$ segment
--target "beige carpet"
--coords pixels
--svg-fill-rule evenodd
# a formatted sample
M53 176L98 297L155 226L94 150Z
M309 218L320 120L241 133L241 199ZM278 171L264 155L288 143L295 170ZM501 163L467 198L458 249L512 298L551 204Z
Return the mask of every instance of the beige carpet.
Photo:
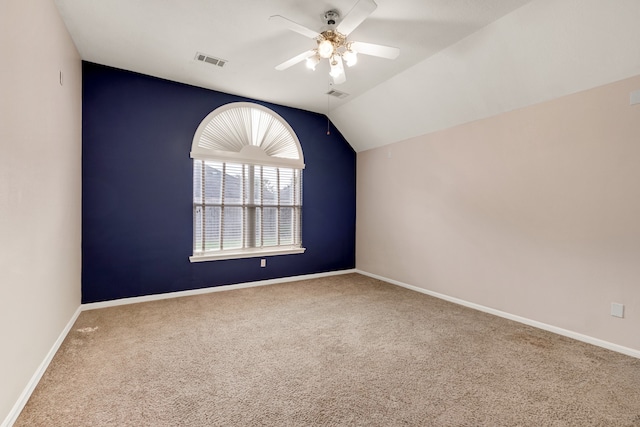
M52 362L15 425L21 426L282 426L343 425L384 426L640 426L640 360L626 356L446 302L356 274L208 294L83 312Z

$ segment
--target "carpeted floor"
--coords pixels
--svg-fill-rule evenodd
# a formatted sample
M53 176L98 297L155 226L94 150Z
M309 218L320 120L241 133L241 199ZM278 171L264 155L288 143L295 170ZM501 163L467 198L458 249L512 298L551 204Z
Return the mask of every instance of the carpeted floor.
M82 312L19 418L15 426L310 426L314 425L415 426L640 426L640 360L482 313L360 275L346 275Z

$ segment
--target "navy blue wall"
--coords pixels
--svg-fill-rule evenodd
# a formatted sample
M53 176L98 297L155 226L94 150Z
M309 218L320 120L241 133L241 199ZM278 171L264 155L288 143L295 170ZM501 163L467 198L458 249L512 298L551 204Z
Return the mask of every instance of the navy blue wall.
M355 268L355 184L356 153L333 126L330 137L326 135L327 118L323 115L239 97L85 62L83 68L82 297L83 303L201 288L228 284ZM292 126L302 145L306 167L303 174L303 246L307 249L304 254L267 257L267 268L260 268L258 258L190 263L188 259L192 251L192 163L189 154L195 130L206 115L221 105L238 101L258 102L278 113Z

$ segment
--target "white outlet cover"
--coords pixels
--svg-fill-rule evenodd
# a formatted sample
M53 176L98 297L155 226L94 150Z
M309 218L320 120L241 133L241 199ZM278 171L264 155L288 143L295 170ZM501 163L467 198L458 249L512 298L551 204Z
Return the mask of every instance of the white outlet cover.
M622 304L616 303L612 303L611 306L611 316L622 318L624 317L624 305Z
M630 105L640 104L640 90L637 90L630 93Z

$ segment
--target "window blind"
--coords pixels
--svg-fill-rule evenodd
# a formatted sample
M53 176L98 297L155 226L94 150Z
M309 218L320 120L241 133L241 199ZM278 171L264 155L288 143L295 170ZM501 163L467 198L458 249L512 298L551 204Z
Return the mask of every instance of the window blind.
M217 252L246 250L251 251L261 248L275 248L280 247L301 248L302 170L298 169L194 159L193 189L194 241L194 256Z

